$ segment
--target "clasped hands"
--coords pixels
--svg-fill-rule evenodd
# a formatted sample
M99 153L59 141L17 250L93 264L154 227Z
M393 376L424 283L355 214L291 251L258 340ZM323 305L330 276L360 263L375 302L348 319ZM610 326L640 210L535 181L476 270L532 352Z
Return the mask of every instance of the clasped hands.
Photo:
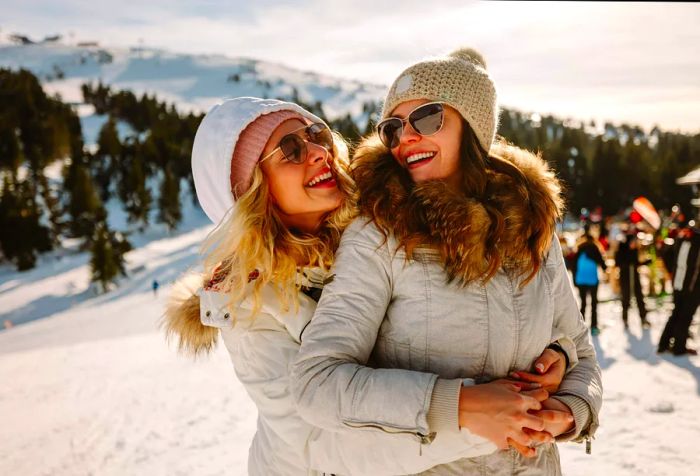
M524 457L534 457L536 453L535 445L554 441L555 437L571 430L574 425L573 416L568 406L560 401L548 396L557 390L566 370L565 359L556 350L546 349L534 364L535 372L520 371L511 374L510 379L500 379L488 383L461 388L459 407L459 419L460 427L465 427L473 433L492 441L499 449L506 449L511 445Z

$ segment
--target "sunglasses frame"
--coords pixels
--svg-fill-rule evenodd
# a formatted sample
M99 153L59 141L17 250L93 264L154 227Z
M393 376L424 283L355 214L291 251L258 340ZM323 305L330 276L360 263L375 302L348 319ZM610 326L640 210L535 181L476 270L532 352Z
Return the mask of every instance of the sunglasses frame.
M331 140L330 145L332 149L334 142L332 132L326 124L321 122L316 122L285 134L280 140L277 147L268 154L260 159L257 163L261 163L271 157L279 151L282 151L284 159L295 164L301 164L305 162L305 159L301 159L301 157L306 157L308 152L306 144L311 143L324 149L327 155L333 151L323 145L310 140L308 130L314 126L322 126L323 129L327 130ZM300 161L291 160L282 150L281 142L291 136L295 138L292 140L302 140L302 147L300 150ZM306 138L299 136L298 131L305 131Z
M406 123L408 123L416 133L424 137L428 137L437 134L442 128L444 125L445 102L435 101L419 105L408 113L404 119L394 116L389 117L379 122L376 127L376 130L381 142L387 147L391 149L392 148L398 147ZM442 109L441 112L441 120L440 125L435 132L428 134L424 134L417 130L411 122L411 115L416 111L424 107L434 105L440 105ZM381 126L391 120L397 120L401 122L400 132L396 139L398 141L396 145L392 147L390 144L386 144L382 139Z

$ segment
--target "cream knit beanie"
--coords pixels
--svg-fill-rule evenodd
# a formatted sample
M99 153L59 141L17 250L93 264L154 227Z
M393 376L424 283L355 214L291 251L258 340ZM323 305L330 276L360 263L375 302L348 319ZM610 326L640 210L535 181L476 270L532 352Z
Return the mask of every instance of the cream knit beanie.
M498 108L495 86L486 69L486 64L482 56L472 48L461 48L446 56L428 60L414 64L403 71L392 85L384 103L381 119L387 118L399 104L410 100L421 99L443 102L457 110L473 129L482 147L487 151L491 148L498 125Z

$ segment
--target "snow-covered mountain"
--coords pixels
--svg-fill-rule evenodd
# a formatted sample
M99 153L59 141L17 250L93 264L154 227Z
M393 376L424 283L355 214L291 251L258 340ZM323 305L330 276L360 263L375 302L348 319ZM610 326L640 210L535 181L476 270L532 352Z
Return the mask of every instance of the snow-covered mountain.
M295 95L309 105L321 100L325 114L331 119L350 114L354 121L362 127L367 122L367 113L363 109L363 103L381 100L387 87L308 72L304 72L283 65L246 58L232 58L219 55L189 55L148 48L105 48L93 45L77 46L56 43L18 45L0 44L0 66L15 69L26 68L39 77L48 93L60 95L64 101L76 104L82 103L81 84L99 80L117 90L128 89L139 95L143 93L154 94L161 100L173 103L182 111L206 112L210 107L225 97L247 96L291 98ZM91 109L81 111L81 116L90 116Z

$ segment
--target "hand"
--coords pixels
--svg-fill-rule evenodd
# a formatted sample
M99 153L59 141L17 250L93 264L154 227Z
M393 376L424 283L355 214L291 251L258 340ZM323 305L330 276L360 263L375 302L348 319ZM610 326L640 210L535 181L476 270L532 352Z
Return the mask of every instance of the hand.
M539 383L547 392L552 393L557 391L566 371L566 358L559 352L552 349L545 349L535 362L534 367L536 373L524 371L519 371L511 373L512 378L526 382Z
M546 443L550 443L554 441L554 437L546 431L537 431L526 428L522 430L531 437L532 444L536 445ZM536 456L537 452L537 448L522 445L510 439L508 441L509 445L515 449L524 457L530 458Z
M530 386L504 379L500 379L489 383L462 388L460 392L459 407L459 421L460 427L465 427L473 433L483 437L494 443L499 449L506 449L511 441L527 447L534 442L532 437L523 428L527 428L537 431L544 430L544 418L528 412L541 410L541 401L548 399L548 393L543 389Z
M544 423L544 431L555 437L568 432L574 428L575 422L570 408L558 399L549 398L541 402L542 410L532 411L532 414L536 415L543 419Z

